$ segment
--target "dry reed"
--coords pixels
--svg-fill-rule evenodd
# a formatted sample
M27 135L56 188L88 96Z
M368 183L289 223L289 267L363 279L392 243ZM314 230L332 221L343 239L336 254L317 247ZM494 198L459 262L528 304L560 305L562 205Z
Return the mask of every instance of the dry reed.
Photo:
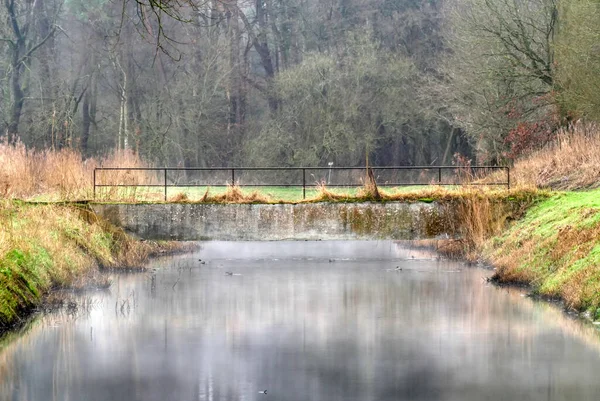
M190 200L187 194L182 192L179 193L169 199L170 202L178 203L182 203L189 202Z
M452 259L456 260L465 258L465 253L468 253L468 246L463 239L447 238L442 238L438 239L414 240L406 241L407 245L414 249L420 250L432 250L438 253L442 256L448 259Z
M79 152L72 149L48 150L34 150L28 149L21 143L11 145L5 142L0 142L0 198L10 198L48 200L77 200L90 199L93 194L93 171L95 167L146 167L145 163L134 153L125 151L116 152L102 159L90 159L84 160ZM124 172L112 171L103 173L98 179L98 184L134 184L146 182L154 184L155 179L145 172ZM122 198L132 198L136 195L135 191L129 191L113 187L105 191L100 191L99 196L106 196Z
M241 204L256 203L272 203L272 199L267 196L256 191L246 194L242 190L239 186L228 184L226 190L223 194L211 196L208 188L201 200L202 202L213 203L237 203Z
M600 187L600 140L600 128L594 124L577 123L569 128L561 130L554 141L543 149L533 153L515 162L514 166L511 172L511 178L516 187L533 187L560 190L590 189Z
M347 193L337 193L332 191L328 189L326 183L323 181L317 183L316 189L317 193L314 197L305 200L302 202L325 202L342 201L346 201L350 200L354 197Z

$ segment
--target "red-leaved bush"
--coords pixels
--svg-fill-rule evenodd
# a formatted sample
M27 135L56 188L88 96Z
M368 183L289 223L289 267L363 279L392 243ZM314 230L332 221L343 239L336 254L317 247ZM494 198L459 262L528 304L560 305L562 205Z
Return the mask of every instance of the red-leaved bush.
M510 131L505 139L505 143L510 148L504 155L509 159L514 160L531 152L540 149L549 143L553 138L560 127L559 123L553 119L544 119L544 120L533 122L520 122L517 127Z

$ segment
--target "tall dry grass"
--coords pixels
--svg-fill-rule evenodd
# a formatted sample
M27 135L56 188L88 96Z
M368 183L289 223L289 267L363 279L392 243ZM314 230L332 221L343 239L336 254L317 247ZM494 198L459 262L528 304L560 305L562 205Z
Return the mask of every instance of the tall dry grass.
M471 190L455 201L455 216L454 220L458 226L458 231L461 235L460 240L450 241L446 249L441 249L442 253L446 253L456 257L465 258L471 262L479 259L479 251L487 240L502 233L508 226L508 222L522 216L525 211L540 194L520 191L513 191L504 198L494 197L480 191Z
M577 123L571 127L560 131L554 141L543 149L517 161L511 171L511 179L518 187L533 187L560 190L590 189L600 187L600 127L594 124Z
M201 200L201 202L219 203L269 203L273 201L267 196L255 191L245 194L239 186L235 185L228 185L226 190L223 194L211 196L208 188Z
M12 199L17 198L30 200L34 199L43 200L80 200L93 198L93 170L97 167L148 167L137 154L126 151L115 152L108 156L100 159L91 158L84 160L80 152L72 149L50 150L35 150L27 149L24 144L18 143L13 145L5 142L0 142L0 198ZM99 183L107 183L132 184L138 182L151 182L155 179L144 172L111 172L99 177ZM112 199L117 195L131 195L126 191L110 188Z

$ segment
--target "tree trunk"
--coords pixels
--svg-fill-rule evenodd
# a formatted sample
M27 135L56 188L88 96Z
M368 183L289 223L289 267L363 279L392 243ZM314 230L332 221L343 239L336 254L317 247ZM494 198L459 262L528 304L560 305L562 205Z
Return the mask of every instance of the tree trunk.
M273 83L275 75L275 68L268 43L267 32L267 14L266 3L260 0L257 0L255 4L256 17L258 24L258 33L255 33L254 28L250 23L244 13L235 4L239 16L243 21L252 43L260 58L262 66L265 72L266 87L264 91L265 93L271 114L276 114L279 107L279 102L275 92Z
M20 63L18 62L19 54L18 49L13 49L12 75L11 79L12 95L12 104L9 123L7 129L9 143L13 143L16 142L18 135L19 124L24 103L25 94L21 87L21 72Z
M28 82L23 82L24 78L24 73L29 75L30 60L31 56L43 46L47 41L53 37L56 28L52 28L43 36L39 37L35 36L35 29L31 29L33 15L33 11L30 7L35 4L30 3L26 3L23 10L19 8L19 4L12 0L5 0L4 5L7 17L12 33L12 38L8 41L11 54L10 86L12 103L10 107L9 120L7 125L8 141L13 144L18 138L19 126L22 114L24 104L28 91ZM19 19L22 15L26 15L26 22L20 25Z

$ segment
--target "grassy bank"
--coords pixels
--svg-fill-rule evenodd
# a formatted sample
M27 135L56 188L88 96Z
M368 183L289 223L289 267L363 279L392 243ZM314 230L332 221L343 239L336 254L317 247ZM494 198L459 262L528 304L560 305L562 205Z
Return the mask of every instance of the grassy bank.
M483 248L483 255L497 268L495 279L502 283L522 283L531 285L536 293L543 296L563 299L569 308L588 311L595 320L600 318L600 191L596 190L581 192L555 193L550 197L537 203L517 222L501 235L487 242Z
M557 133L554 141L516 161L511 171L511 177L516 187L570 192L548 192L549 197L540 197L522 218L512 223L510 227L493 238L480 243L477 248L483 258L497 268L494 279L501 283L530 285L533 291L541 296L563 300L568 308L588 312L591 319L600 320L600 192L600 155L597 150L600 146L600 128L595 125L579 123Z
M529 187L520 188L509 190L495 186L443 186L435 185L423 186L389 187L376 185L347 188L330 188L323 185L316 189L308 190L306 198L302 198L302 189L287 188L275 189L276 196L269 192L236 186L228 186L224 188L206 188L202 195L195 191L191 194L184 191L168 197L167 203L198 203L243 204L255 203L266 204L293 204L327 202L337 202L348 203L378 201L385 202L422 202L445 201L472 197L496 199L519 198L545 192ZM125 198L121 197L107 198L98 197L95 202L100 203L164 203L164 196L147 197Z
M56 287L80 287L90 285L108 285L102 282L98 273L98 267L120 268L125 267L139 267L150 254L158 250L159 244L134 241L122 232L99 220L84 206L42 205L33 205L17 201L0 200L0 332L18 322L20 317L40 303L44 294Z
M168 202L179 202L183 201L196 202L215 202L219 200L231 199L231 203L246 199L258 199L262 203L298 203L323 198L323 189L333 197L350 199L360 197L363 187L359 186L353 187L307 187L304 195L302 186L292 187L283 187L273 186L254 188L256 187L227 186L213 187L204 186L200 187L180 188L168 188L167 197ZM144 202L159 202L164 201L164 188L139 188L122 190L120 194L113 190L101 188L97 190L96 197L97 201ZM379 185L378 188L388 197L396 194L428 192L441 187L437 185L393 187ZM456 189L456 186L447 186L442 188L448 190ZM231 192L234 188L236 193ZM43 200L43 196L38 199Z

